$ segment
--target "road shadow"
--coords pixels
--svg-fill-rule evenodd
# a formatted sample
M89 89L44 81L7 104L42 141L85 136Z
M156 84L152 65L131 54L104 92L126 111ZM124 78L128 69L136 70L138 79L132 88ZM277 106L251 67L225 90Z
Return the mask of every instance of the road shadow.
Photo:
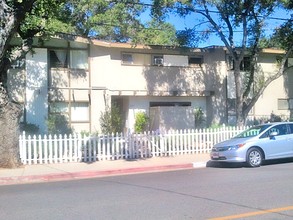
M278 159L271 160L265 161L264 161L262 166L266 166L275 165L282 164L293 163L293 156L292 158Z
M215 168L252 168L245 163L246 162L242 163L237 163L213 161L212 162L211 160L207 162L206 167ZM276 165L280 164L293 163L293 158L287 158L283 159L279 159L269 160L263 162L262 166L267 166Z
M233 163L225 162L211 161L211 160L207 162L206 167L215 168L242 168L246 166L246 164L244 163Z

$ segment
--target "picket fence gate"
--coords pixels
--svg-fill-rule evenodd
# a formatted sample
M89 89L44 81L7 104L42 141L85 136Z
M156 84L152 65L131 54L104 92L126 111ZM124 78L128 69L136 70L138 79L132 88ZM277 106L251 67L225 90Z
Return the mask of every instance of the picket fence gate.
M119 133L108 135L103 135L87 136L79 134L61 135L35 135L31 136L24 133L19 137L20 157L23 164L40 164L78 162L91 162L107 160L132 159L143 158L189 154L209 153L214 144L224 140L228 139L247 128L248 127L223 127L216 129L182 130L171 130L165 133L151 132L146 132L142 134L127 134Z

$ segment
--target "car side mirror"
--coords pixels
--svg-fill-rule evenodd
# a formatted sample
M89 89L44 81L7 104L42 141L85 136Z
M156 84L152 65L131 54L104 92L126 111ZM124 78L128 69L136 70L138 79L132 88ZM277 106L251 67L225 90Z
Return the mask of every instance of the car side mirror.
M275 131L271 133L270 133L269 137L271 138L269 139L275 139L275 136L279 135L277 134L279 133Z

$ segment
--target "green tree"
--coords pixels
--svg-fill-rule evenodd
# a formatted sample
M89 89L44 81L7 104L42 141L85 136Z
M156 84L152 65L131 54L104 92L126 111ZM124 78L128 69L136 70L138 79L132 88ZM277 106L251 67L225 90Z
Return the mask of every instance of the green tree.
M173 25L162 22L142 22L141 15L148 7L140 2L140 0L127 1L121 0L122 1L96 0L71 0L66 3L62 11L62 15L59 18L65 23L71 24L71 26L75 29L68 33L76 34L80 36L115 42L131 42L135 44L141 43L146 44L157 44L172 45L176 44L176 31Z
M183 0L179 1L167 0L153 0L153 7L152 12L154 17L165 19L168 13L175 13L183 17L194 13L195 17L194 24L203 24L206 31L203 33L196 32L201 25L195 25L197 29L189 29L181 32L181 38L188 42L188 39L197 40L207 37L215 33L219 37L226 47L230 56L234 62L234 78L236 98L236 117L238 125L243 125L249 112L255 104L267 86L276 79L286 72L286 62L292 51L292 47L293 41L288 39L292 38L292 20L290 20L275 34L275 42L279 42L281 36L285 37L286 43L282 39L282 45L285 50L285 54L280 62L279 69L275 74L261 77L257 74L257 58L260 52L260 48L265 45L265 41L261 40L265 34L266 24L273 12L281 6L287 7L287 10L292 10L292 1L282 0L284 1L258 0L238 0L234 1L226 0L217 1L211 0L203 0L195 1ZM245 54L249 52L252 62L249 70L247 70L244 77L240 69ZM271 40L268 41L272 44Z
M171 46L169 45L175 46L180 44L180 43L177 37L177 33L173 25L155 20L152 20L145 25L134 38L133 41L137 43L141 43L149 45L166 45Z
M131 41L135 43L142 43L142 41L148 39L147 43L151 43L150 37L143 37L143 34L149 34L150 30L145 32L145 27L139 19L140 14L147 8L144 5L139 3L139 0L129 1L119 0L115 1L103 0L80 0L82 1L72 0L68 1L64 0L4 0L0 2L0 22L1 26L0 33L0 127L6 129L1 129L0 134L0 166L5 167L14 167L19 165L18 140L19 120L21 116L21 106L9 98L7 91L7 74L12 62L25 56L32 48L33 38L37 35L41 42L50 38L50 36L60 33L73 34L77 34L86 37L92 37L104 40L109 40L119 42ZM170 25L166 30L162 30L160 33L165 40L169 39L174 30ZM19 46L12 46L11 41L16 36L21 38ZM155 43L160 42L156 39ZM165 34L164 31L171 34ZM161 40L161 42L170 42Z
M0 22L1 26L0 33L0 127L2 128L0 132L0 167L15 167L19 165L18 140L19 122L22 107L11 100L7 92L7 72L10 67L10 64L17 59L22 57L30 50L32 43L32 39L36 34L43 35L54 32L54 30L50 30L50 24L54 23L58 23L55 18L56 11L63 5L62 0L24 0L20 1L4 0L0 2ZM17 47L11 47L11 40L18 35L21 39L21 44Z

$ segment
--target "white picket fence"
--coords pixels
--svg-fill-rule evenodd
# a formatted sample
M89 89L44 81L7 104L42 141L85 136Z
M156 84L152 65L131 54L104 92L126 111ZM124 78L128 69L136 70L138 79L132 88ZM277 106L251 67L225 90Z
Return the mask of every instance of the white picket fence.
M172 156L186 154L193 154L208 153L214 144L224 140L228 139L247 128L248 127L225 127L218 129L183 130L169 131L164 133L152 132L146 132L142 134L137 134L125 135L121 133L108 135L92 136L83 136L79 134L69 135L42 135L26 136L24 132L19 138L20 153L20 157L23 164L40 164L57 163L80 162L92 162L106 160L131 159L167 156Z

